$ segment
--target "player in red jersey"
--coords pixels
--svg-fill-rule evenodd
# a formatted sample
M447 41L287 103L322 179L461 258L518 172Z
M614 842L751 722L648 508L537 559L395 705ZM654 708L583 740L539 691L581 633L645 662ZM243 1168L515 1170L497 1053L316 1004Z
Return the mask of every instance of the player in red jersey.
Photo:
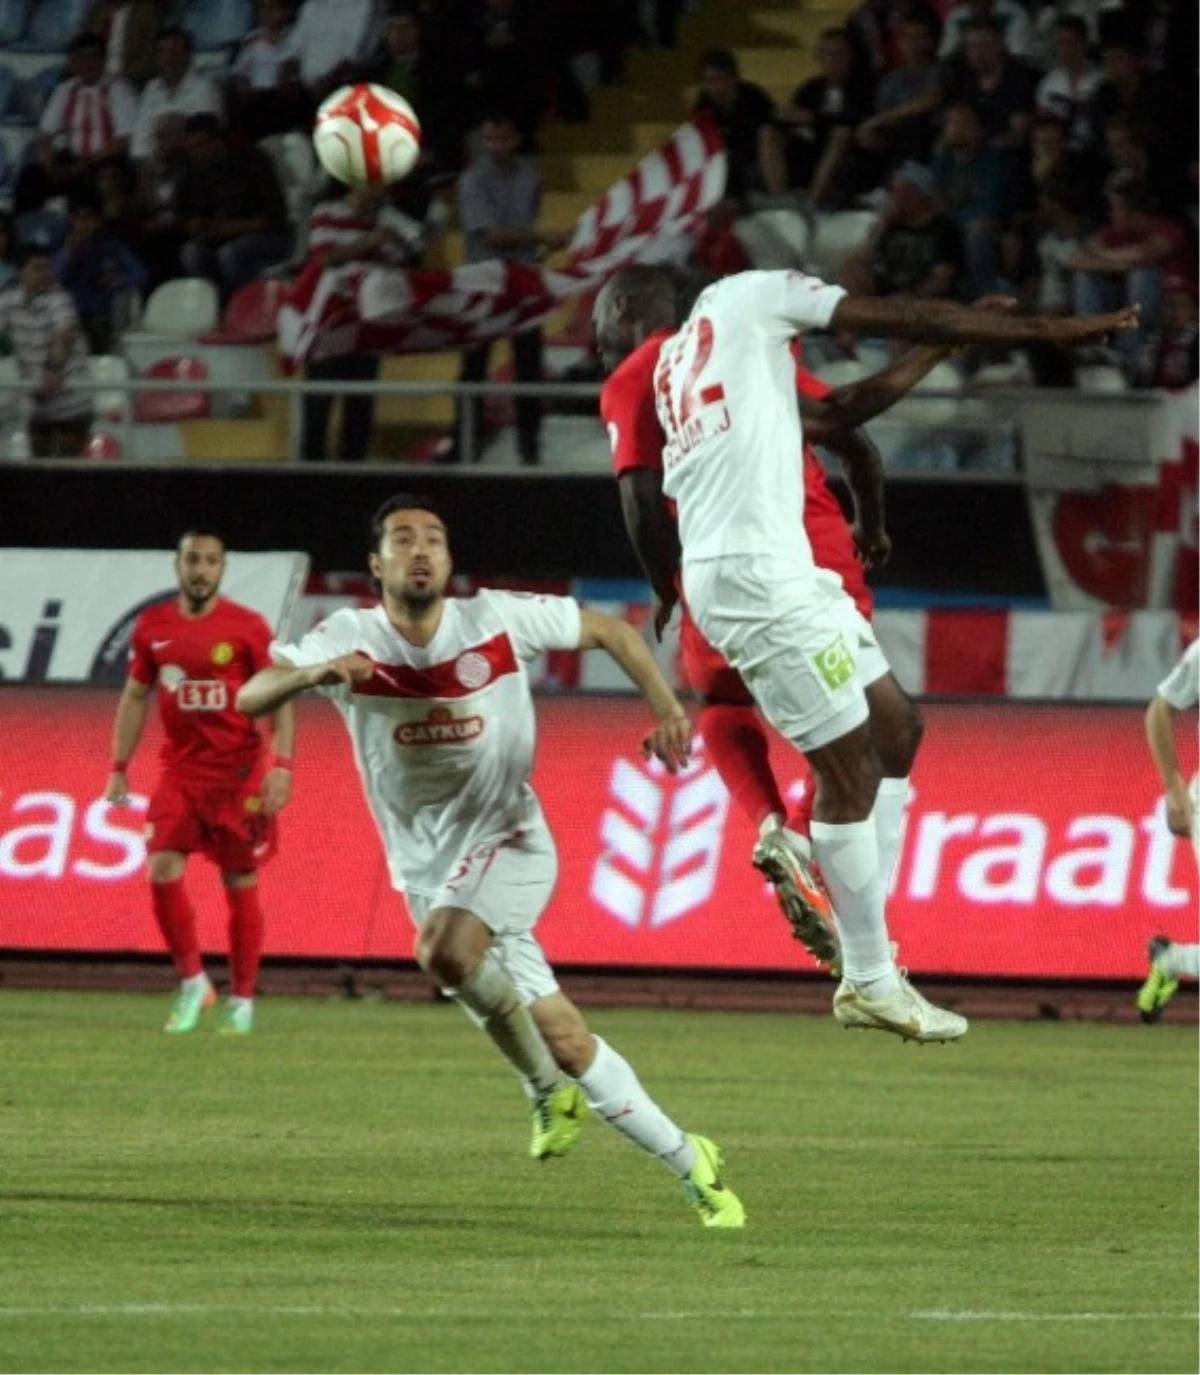
M185 891L184 876L189 854L202 851L220 867L228 905L231 996L219 1030L237 1035L252 1031L254 995L263 942L263 920L257 892L257 869L275 851L275 816L290 800L294 710L286 703L274 714L270 757L255 722L235 708L236 693L256 672L270 664L271 629L258 613L218 595L225 566L224 541L208 531L192 530L180 539L175 562L180 594L176 600L151 607L138 618L131 643L129 672L115 718L112 769L104 796L114 806L128 803L128 768L142 734L152 689L156 684L165 737L161 752L162 770L147 813L148 865L154 913L182 982L164 1030L174 1033L191 1031L217 996L202 964L194 914Z
M769 736L742 677L706 639L683 604L679 644L685 678L703 703L698 725L718 773L760 833L752 861L773 884L781 908L797 936L818 960L837 970L838 948L829 900L811 866L810 825L814 790L810 781L791 819L769 762ZM803 448L804 526L817 566L837 574L864 618L870 619L874 603L864 575L868 567L885 562L891 550L884 522L881 458L858 425L908 393L950 350L932 347L914 351L877 377L836 392L797 364L796 384L807 435L837 454L843 465L854 501L856 520L852 531L810 443ZM601 413L610 439L628 533L656 594L656 629L660 632L679 597L678 536L661 488L663 433L656 413L653 378L662 345L674 326L655 329L610 375L601 394ZM897 837L912 765L923 733L921 716L880 655L866 692L885 773L879 790L884 806L894 812ZM637 269L614 280L638 282Z

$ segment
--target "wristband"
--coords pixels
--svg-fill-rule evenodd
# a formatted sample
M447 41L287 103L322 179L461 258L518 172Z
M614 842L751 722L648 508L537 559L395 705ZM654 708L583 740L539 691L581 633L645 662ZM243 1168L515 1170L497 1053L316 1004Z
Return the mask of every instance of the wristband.
M291 771L293 766L291 756L277 755L273 756L270 767L273 769L281 769Z
M117 774L126 775L128 767L128 760L113 760L111 766L111 772Z

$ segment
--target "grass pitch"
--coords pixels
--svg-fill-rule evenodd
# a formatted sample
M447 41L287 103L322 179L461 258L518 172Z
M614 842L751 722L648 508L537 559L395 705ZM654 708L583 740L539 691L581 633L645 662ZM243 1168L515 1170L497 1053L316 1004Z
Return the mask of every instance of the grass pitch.
M626 1054L669 1112L720 1141L751 1217L744 1234L706 1233L665 1171L594 1121L572 1157L538 1166L526 1158L527 1124L519 1088L482 1038L449 1006L264 1000L259 1031L246 1041L160 1035L166 999L104 994L12 993L0 999L0 1368L6 1371L1193 1371L1197 1370L1197 1060L1194 1028L978 1023L962 1046L918 1048L803 1016L597 1011L592 1024Z

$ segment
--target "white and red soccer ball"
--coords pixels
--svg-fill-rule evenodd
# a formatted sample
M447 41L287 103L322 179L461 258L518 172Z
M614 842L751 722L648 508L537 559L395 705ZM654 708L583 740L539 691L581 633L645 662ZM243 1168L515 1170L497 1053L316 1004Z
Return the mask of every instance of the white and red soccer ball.
M421 128L413 108L394 91L372 83L340 87L318 107L312 139L318 160L331 177L352 186L381 186L396 182L410 173L421 153Z

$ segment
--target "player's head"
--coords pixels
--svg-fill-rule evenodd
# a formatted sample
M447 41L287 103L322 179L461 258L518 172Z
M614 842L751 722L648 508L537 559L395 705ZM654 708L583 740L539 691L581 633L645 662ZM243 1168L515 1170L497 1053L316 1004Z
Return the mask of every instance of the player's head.
M680 273L664 265L640 265L622 268L611 276L598 293L593 309L593 323L597 347L606 372L611 372L651 334L660 329L676 329L685 315L682 309L683 280Z
M196 613L209 604L217 595L225 569L225 543L223 537L212 531L201 528L194 528L185 532L179 539L176 552L175 565L180 591L190 611Z
M371 522L372 544L368 559L369 569L381 586L385 602L391 601L411 615L422 614L443 598L452 570L447 523L435 501L404 492L387 499L375 513Z

